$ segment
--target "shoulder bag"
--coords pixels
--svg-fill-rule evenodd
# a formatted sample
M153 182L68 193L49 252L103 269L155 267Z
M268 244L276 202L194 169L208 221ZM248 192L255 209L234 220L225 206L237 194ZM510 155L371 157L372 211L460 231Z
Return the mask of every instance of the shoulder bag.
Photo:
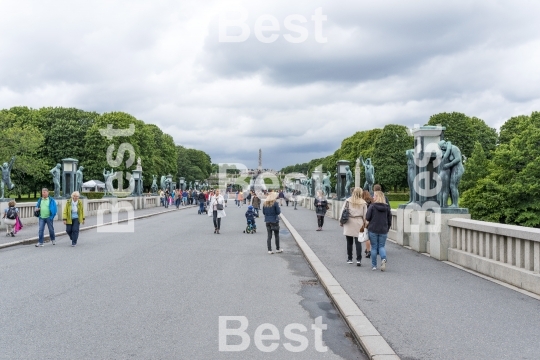
M216 203L216 210L224 210L224 205L219 203L218 200L220 198L217 198L215 199Z
M350 216L349 209L349 203L350 202L346 201L345 207L342 212L340 219L340 223L343 224L347 223L347 220L348 222Z

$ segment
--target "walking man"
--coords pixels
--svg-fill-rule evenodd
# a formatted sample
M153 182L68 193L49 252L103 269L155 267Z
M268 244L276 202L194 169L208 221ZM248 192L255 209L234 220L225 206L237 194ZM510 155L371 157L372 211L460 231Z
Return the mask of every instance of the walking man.
M53 221L57 213L57 205L54 199L49 197L49 192L47 188L42 188L42 197L37 200L36 210L39 214L39 222L38 239L38 243L34 246L39 247L44 246L44 228L46 224L49 230L49 234L52 244L55 245L56 244L55 237L55 233L53 223Z

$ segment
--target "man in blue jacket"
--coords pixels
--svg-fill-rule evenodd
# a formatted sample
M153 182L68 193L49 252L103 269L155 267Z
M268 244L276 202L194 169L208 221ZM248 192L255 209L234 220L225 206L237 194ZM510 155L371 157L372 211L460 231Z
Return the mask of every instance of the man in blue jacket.
M56 244L55 237L55 233L53 223L55 217L57 213L57 205L54 199L49 196L49 192L47 188L42 188L42 197L38 199L36 209L39 213L39 218L38 243L34 246L39 247L44 246L44 230L45 224L47 224L51 241L54 246Z

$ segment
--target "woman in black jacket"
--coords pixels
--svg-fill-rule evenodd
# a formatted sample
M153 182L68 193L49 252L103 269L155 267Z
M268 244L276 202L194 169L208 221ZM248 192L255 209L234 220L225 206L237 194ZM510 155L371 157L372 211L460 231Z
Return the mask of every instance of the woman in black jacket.
M322 191L318 189L317 193L317 197L314 199L314 203L315 211L317 216L318 228L316 231L321 231L324 223L324 218L326 214L327 210L328 203Z
M284 250L280 249L279 238L279 215L281 212L280 207L277 201L277 193L271 191L268 195L263 205L264 220L266 224L267 232L268 233L267 242L268 253L273 254L271 243L272 235L273 231L275 238L276 252L280 253Z
M387 262L385 245L388 233L391 226L392 216L390 207L386 203L384 194L380 191L374 191L374 201L369 207L366 215L366 219L369 223L368 227L369 239L371 246L371 252L372 270L377 270L377 251L380 255L381 259L381 271L385 271Z

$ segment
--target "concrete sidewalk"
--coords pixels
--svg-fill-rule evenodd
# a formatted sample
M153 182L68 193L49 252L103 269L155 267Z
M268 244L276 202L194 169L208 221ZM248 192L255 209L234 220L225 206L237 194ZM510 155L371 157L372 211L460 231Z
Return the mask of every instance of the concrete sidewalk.
M455 268L387 241L388 264L386 272L371 270L370 259L362 259L362 267L346 264L346 240L337 221L326 217L323 232L316 232L317 222L314 212L299 207L296 212L290 207L281 207L285 216L384 338L402 359L537 359L540 351L540 301Z
M13 237L7 237L4 229L0 236L0 248L9 243L28 240L38 236L38 224L24 225L24 219L23 222L23 228ZM147 216L156 215L160 213L171 211L176 211L176 207L174 205L167 208L162 206L145 209L135 210L134 213L135 218L142 216ZM81 230L85 228L97 225L98 220L97 216L90 216L85 219L84 225L81 225ZM62 222L57 220L54 223L55 234L65 231L66 226ZM118 214L118 221L126 220L129 214L125 211L120 211ZM112 221L112 214L105 214L103 217L103 223L107 223ZM180 209L198 207L194 205L189 205L187 206L180 206ZM45 236L48 240L48 230L45 226Z

